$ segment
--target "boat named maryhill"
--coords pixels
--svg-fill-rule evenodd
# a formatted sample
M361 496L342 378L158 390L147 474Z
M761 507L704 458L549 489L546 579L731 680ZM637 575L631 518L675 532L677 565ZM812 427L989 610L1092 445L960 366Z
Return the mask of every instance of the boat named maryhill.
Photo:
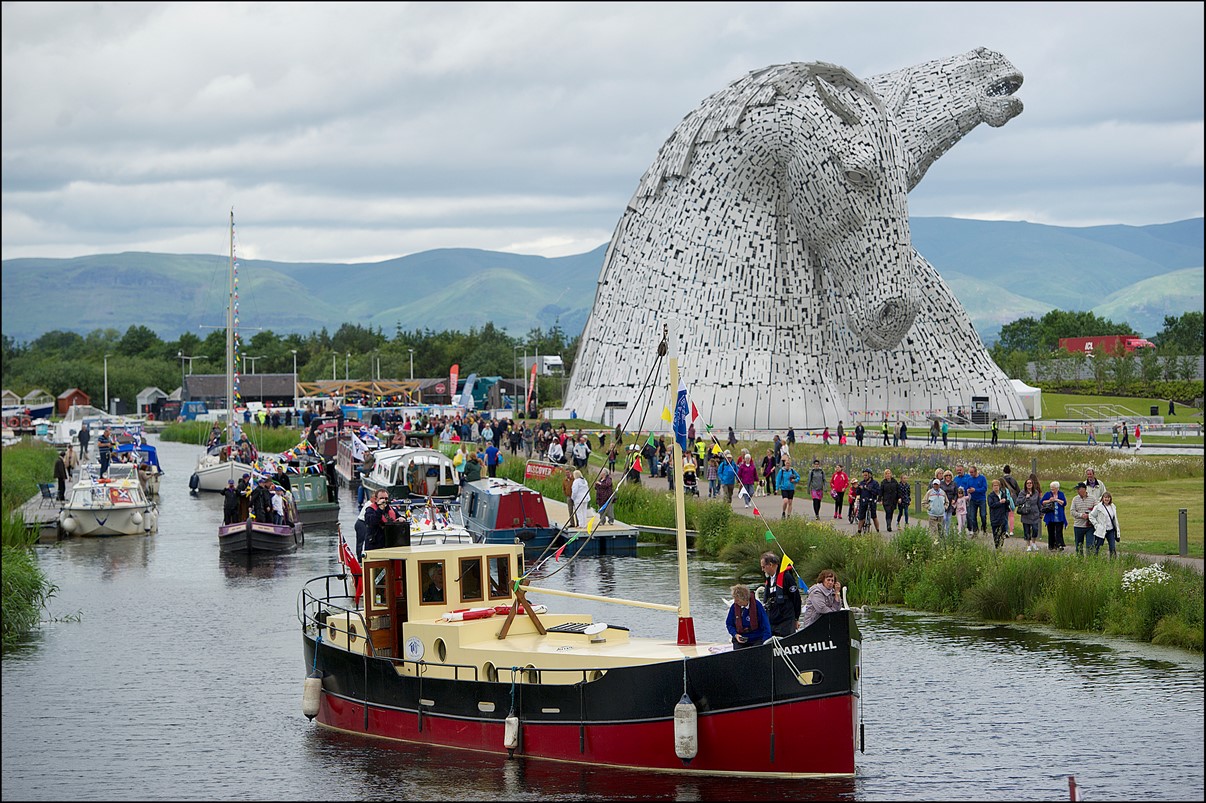
M697 642L689 605L682 489L676 484L678 604L644 602L543 587L525 560L525 544L440 539L420 542L412 538L407 521L385 547L366 551L362 567L340 537L344 574L317 578L304 585L298 600L306 672L302 712L326 728L391 740L598 766L755 777L853 776L859 727L860 635L851 610L832 611L792 634L746 648ZM677 638L636 636L619 616L602 622L569 608L575 598L662 611L677 618ZM678 386L676 361L670 360L670 388ZM681 473L681 446L674 445L675 471ZM592 560L577 553L565 560Z

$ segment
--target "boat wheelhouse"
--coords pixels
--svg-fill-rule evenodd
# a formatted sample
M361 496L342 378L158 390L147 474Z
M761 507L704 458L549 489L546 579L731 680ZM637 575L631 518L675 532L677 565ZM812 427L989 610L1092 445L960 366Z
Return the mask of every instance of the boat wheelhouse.
M372 470L360 479L367 492L387 490L392 498L427 497L446 499L458 496L460 489L458 475L450 457L438 450L419 447L400 447L375 451Z

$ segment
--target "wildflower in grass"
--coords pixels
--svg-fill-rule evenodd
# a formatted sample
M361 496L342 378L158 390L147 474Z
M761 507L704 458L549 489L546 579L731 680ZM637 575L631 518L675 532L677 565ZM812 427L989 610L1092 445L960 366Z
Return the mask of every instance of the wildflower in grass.
M1166 582L1171 578L1159 565L1153 564L1148 566L1129 570L1123 576L1121 583L1122 589L1127 592L1138 592L1150 585L1158 585Z

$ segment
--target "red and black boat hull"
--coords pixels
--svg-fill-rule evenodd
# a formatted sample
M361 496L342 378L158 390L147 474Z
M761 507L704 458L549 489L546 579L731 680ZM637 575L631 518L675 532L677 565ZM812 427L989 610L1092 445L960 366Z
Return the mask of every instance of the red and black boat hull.
M504 720L513 709L520 722L520 737L515 753L528 757L611 766L696 773L778 776L853 776L857 739L859 634L849 611L826 615L810 627L773 644L686 660L686 691L698 711L698 754L688 763L675 754L674 708L684 694L684 661L609 669L599 679L570 684L514 681L500 669L498 681L438 679L399 675L394 669L397 659L365 657L330 647L305 635L306 666L322 671L322 691L317 720L327 727L383 738L504 754ZM796 679L803 673L812 681L806 686Z

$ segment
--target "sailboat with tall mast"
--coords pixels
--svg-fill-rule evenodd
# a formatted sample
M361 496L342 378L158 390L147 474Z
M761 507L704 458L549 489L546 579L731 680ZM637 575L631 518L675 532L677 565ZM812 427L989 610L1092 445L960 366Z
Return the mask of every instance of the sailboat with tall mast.
M190 482L190 489L195 490L222 492L230 479L237 483L244 474L252 475L254 471L252 465L237 459L237 426L234 419L234 410L236 398L234 374L235 357L237 294L235 275L235 232L233 209L230 214L229 240L228 288L225 329L226 333L225 358L225 421L223 441L209 448L206 454L200 458Z
M308 675L304 683L302 713L327 728L391 740L606 767L754 777L853 776L859 739L860 635L851 610L826 613L807 627L747 648L697 642L690 608L682 483L675 483L679 599L676 604L632 600L545 587L525 561L524 544L419 542L404 525L386 536L386 547L367 550L362 567L340 536L340 554L347 573L313 579L301 589L298 608ZM622 623L558 608L568 598L662 611L677 617L677 637L637 637ZM679 388L675 409L685 414L686 398L674 356L669 359L671 389ZM682 444L674 438L675 476L682 476ZM676 413L674 430L685 441L687 428ZM354 591L342 586L354 577Z

